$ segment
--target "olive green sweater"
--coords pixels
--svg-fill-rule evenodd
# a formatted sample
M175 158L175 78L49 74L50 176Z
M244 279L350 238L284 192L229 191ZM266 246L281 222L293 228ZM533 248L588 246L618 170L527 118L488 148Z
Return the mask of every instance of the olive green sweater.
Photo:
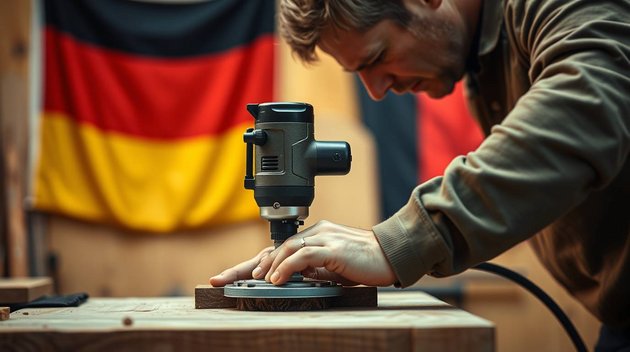
M485 0L483 6L475 68L466 77L467 94L472 109L486 135L481 147L467 155L455 158L446 168L444 175L419 185L413 192L408 203L393 216L373 229L401 285L409 286L426 274L441 276L454 274L494 257L528 238L543 263L558 281L604 323L613 327L630 328L630 74L630 0L581 1L577 0Z

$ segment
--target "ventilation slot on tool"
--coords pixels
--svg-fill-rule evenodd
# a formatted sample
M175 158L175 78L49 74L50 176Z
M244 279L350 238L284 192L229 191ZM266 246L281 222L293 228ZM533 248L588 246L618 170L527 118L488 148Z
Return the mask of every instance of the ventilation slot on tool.
M279 164L279 160L278 156L265 156L261 158L261 163L262 171L277 171L278 169Z

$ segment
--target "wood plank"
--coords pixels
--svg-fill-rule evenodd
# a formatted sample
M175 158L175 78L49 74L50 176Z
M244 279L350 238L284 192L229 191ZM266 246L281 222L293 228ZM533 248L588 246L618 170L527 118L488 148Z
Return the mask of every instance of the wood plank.
M0 303L8 304L17 303L25 303L34 300L44 295L53 294L53 289L52 280L47 277L36 277L34 278L6 278L0 279Z
M344 287L342 296L332 298L326 301L326 306L332 308L340 308L361 307L368 308L377 306L377 288L366 286ZM210 285L197 285L195 289L195 309L202 309L231 308L239 308L238 299L223 296L223 287L214 287ZM243 309L241 310L255 310L253 309ZM277 309L280 310L290 310L288 309Z
M10 320L0 323L0 351L4 348L38 350L53 346L60 350L123 351L181 350L278 351L410 351L493 351L493 326L490 322L448 305L422 292L380 292L378 308L335 308L324 311L292 312L255 312L230 309L196 309L193 297L171 298L135 298L121 299L93 298L80 307L23 309L12 313Z
M4 191L3 213L0 217L7 219L3 227L7 230L6 239L8 266L8 271L11 276L18 277L28 275L28 245L26 223L24 212L26 208L24 199L27 193L29 170L29 77L31 1L11 0L0 2L0 154L1 169L4 174L2 178Z
M210 285L197 285L195 288L195 309L206 309L229 308L236 308L236 298L226 297L224 295L224 291L223 287L214 287Z
M377 307L378 303L377 288L370 286L348 286L343 288L342 296L332 298L331 306L340 308L359 307L369 308L372 307Z
M457 330L445 328L439 328L428 330L414 330L412 341L422 341L422 344L414 344L411 351L433 352L450 351L468 351L472 350L489 351L493 351L495 342L494 330L490 329L476 328Z
M0 321L4 321L9 319L10 317L10 308L8 307L0 307Z
M197 330L179 331L134 330L124 331L88 331L68 334L54 331L16 334L10 337L0 331L0 349L11 351L101 351L105 352L112 351L122 352L185 351L278 352L323 352L332 351L355 352L377 352L410 351L411 337L408 331L398 330L387 330L369 331L350 329L322 329L315 332L309 331L267 329L252 331L201 331ZM473 347L463 351L480 352L491 351L478 349ZM442 352L461 352L462 350L447 350Z

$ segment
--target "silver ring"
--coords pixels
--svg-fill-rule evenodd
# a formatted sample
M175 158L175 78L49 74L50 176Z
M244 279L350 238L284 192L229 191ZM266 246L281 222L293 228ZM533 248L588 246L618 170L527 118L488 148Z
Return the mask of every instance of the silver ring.
M300 238L300 248L303 248L307 246L304 238Z

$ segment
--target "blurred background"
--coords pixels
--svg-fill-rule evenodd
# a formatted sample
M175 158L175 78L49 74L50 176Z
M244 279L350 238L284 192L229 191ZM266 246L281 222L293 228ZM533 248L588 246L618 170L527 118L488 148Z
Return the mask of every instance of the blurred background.
M306 227L322 219L367 229L391 215L406 202L412 189L420 182L439 175L453 157L475 149L482 137L466 107L461 85L447 98L434 101L423 95L389 95L381 102L372 102L355 76L341 70L333 59L320 54L321 62L306 67L296 60L276 33L275 0L144 1L122 0L82 1L58 0L2 0L0 8L0 270L3 277L51 276L58 293L86 292L93 296L161 296L192 295L195 285L207 283L208 277L252 256L271 243L267 223L259 218L252 192L242 189L246 154L241 134L254 123L245 108L246 104L273 101L305 101L315 106L315 139L349 141L354 157L349 175L317 177L315 198ZM443 279L424 278L415 286L496 323L498 351L554 351L573 350L560 325L544 307L521 288L499 278L473 271ZM547 275L527 245L522 243L494 260L532 279L558 301L591 347L598 333L598 322Z

